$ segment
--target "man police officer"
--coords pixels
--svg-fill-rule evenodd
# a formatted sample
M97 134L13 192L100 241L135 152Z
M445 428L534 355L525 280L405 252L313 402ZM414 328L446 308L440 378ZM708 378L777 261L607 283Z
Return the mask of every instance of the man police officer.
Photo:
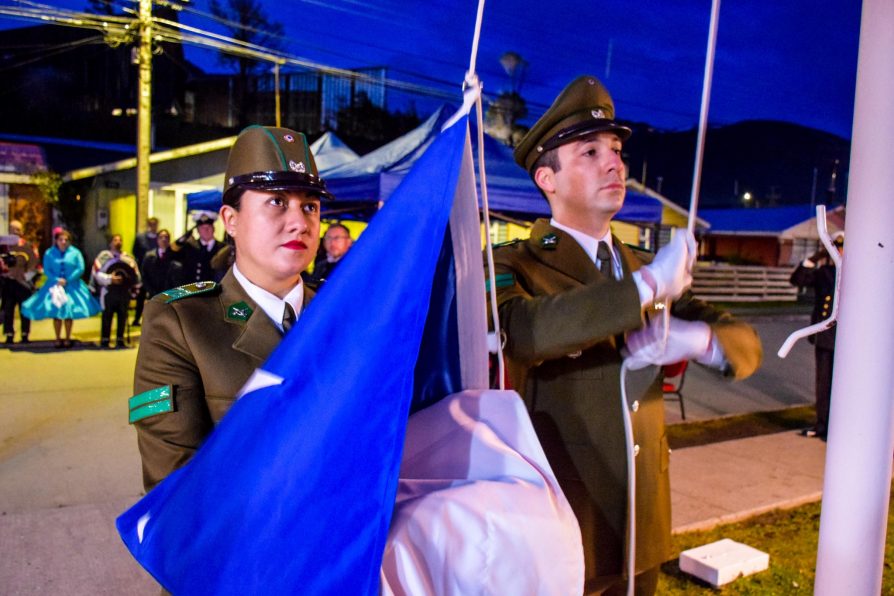
M515 160L528 171L550 205L552 220L538 219L528 240L512 243L495 250L496 286L510 380L525 400L540 441L581 526L585 558L586 593L623 594L627 582L628 508L627 457L633 457L636 471L635 558L636 592L642 594L654 593L659 567L670 553L670 501L667 446L660 375L653 378L646 391L628 396L628 403L622 406L620 388L622 360L629 353L631 369L692 359L724 370L730 376L741 379L756 370L761 358L760 340L750 327L696 299L688 292L694 255L694 238L682 230L651 260L623 245L611 232L609 224L624 203L626 174L620 148L632 131L614 121L614 106L607 90L592 76L583 76L570 83L514 150ZM660 316L651 316L653 305L674 299L666 351ZM629 407L635 445L629 454L626 446L622 407Z
M135 370L134 396L130 401L130 420L136 426L143 467L144 484L147 490L188 461L232 404L244 383L269 355L312 297L300 278L316 254L319 242L320 200L332 198L319 174L304 135L285 128L251 126L241 132L229 154L220 217L236 248L235 263L219 283L202 281L161 293L147 303L142 337Z

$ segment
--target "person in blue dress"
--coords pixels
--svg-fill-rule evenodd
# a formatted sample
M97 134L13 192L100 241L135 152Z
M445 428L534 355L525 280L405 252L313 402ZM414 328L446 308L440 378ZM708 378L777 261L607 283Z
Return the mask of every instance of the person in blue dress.
M45 252L43 259L44 273L47 279L39 291L21 305L21 312L31 320L42 320L52 317L56 339L55 348L72 347L71 336L73 320L94 316L102 310L100 304L91 294L81 277L85 268L83 255L77 248L71 245L71 234L66 230L57 228L54 232L54 245ZM62 339L63 322L65 331L65 340Z

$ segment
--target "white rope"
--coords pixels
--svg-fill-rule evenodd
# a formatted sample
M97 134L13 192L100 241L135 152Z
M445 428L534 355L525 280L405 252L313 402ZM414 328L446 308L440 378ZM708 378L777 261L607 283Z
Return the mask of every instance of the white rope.
M499 388L505 390L505 362L502 350L501 333L496 295L496 278L494 268L493 245L490 232L491 228L484 151L484 127L483 108L481 96L482 85L476 74L476 63L482 23L485 0L479 0L470 58L469 68L464 83L464 88L467 92L465 97L467 102L470 97L475 97L477 124L477 135L479 178L485 235L485 250L487 258L489 288L488 295L496 342L497 368ZM478 91L473 95L467 93L470 87Z
M484 127L482 101L480 94L476 103L478 155L482 207L485 233L486 253L487 257L489 289L488 294L496 340L497 370L499 387L501 390L505 389L505 362L502 347L502 337L496 295L497 290L493 252L493 245L490 231L491 227L486 177L484 151Z

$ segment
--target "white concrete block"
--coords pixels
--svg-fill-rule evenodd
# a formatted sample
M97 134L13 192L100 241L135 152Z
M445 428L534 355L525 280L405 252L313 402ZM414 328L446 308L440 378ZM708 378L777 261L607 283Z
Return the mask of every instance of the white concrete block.
M679 566L681 570L697 577L717 587L728 583L742 576L746 576L767 569L769 565L769 554L730 539L724 539L719 541L705 545L682 552L679 558Z

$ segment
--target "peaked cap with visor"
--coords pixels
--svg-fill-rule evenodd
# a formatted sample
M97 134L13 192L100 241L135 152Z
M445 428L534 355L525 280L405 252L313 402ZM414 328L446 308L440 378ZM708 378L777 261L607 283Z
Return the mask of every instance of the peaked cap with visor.
M325 182L321 179L313 156L304 134L289 129L254 125L246 128L239 134L229 154L224 184L223 203L230 204L233 189L251 189L265 191L287 190L292 191L303 191L331 201L335 197L326 189Z
M594 76L584 75L574 80L563 90L544 114L525 135L514 150L515 161L527 171L531 173L538 158L545 152L594 132L614 132L625 142L631 134L631 129L615 122L614 104L606 88Z

